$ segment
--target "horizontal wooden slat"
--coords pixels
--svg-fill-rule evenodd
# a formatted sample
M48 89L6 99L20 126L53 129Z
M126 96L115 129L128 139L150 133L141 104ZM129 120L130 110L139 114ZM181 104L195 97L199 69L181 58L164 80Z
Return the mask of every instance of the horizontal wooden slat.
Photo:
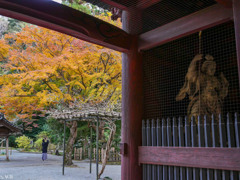
M89 42L97 44L116 50L123 52L128 52L131 44L131 36L127 33L121 29L99 19L68 7L57 3L50 0L0 0L0 14L6 16L30 23L34 24L54 30L70 35Z
M166 165L175 166L194 167L201 168L218 169L227 170L240 171L240 148L211 148L189 147L155 147L139 146L139 164L149 164Z
M233 16L232 9L228 9L223 7L222 5L217 4L210 7L197 12L167 24L155 29L140 35L139 40L139 45L138 49L141 50L146 50L160 45L174 40L191 34L207 28L209 28L228 21L232 20Z

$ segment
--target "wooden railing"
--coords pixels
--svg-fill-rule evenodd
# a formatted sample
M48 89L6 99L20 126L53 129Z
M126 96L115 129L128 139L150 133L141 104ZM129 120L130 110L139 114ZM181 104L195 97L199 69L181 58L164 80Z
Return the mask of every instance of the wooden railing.
M192 118L190 124L187 116L184 120L181 118L172 118L152 120L143 120L142 127L142 145L139 149L139 163L143 165L143 179L146 180L156 179L173 180L223 180L227 179L234 180L240 180L240 125L239 116L236 112L233 119L230 113L224 119L220 114L218 118L213 117L209 118L205 117L196 119Z
M85 148L75 148L74 151L74 160L82 160L87 158L90 159L90 150L89 148L83 149ZM116 151L113 147L110 151L108 159L108 162L119 162L121 161L121 157L118 151ZM99 154L98 152L99 158L99 160L101 163L103 155L105 150L102 148L103 149L99 149ZM94 162L96 159L96 148L93 148L92 153L92 158Z

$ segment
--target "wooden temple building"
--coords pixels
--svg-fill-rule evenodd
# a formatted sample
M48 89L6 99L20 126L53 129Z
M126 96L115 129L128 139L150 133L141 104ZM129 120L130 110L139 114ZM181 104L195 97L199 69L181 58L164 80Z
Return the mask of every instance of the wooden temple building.
M6 138L6 160L9 160L9 141L8 137L14 133L17 134L15 133L20 133L21 131L21 129L10 122L6 119L2 113L0 113L0 138Z
M121 179L126 180L157 179L200 179L240 179L239 119L238 114L240 107L239 85L240 81L240 0L86 0L87 2L112 11L112 19L122 18L122 29L89 15L49 0L0 0L0 14L6 16L41 26L73 36L83 40L122 52L122 108ZM184 83L186 73L193 58L198 54L203 54L206 58L212 57L206 63L215 61L216 78L223 77L219 82L228 82L227 91L223 99L216 103L221 103L224 122L218 117L219 126L212 121L206 121L205 125L200 124L196 125L193 121L189 125L187 119L183 121L173 117L186 116L189 102L187 98L176 102L176 97ZM213 136L217 127L220 136ZM227 113L235 115L233 119L226 115ZM202 132L206 134L205 139L201 139ZM162 139L165 130L168 135ZM151 127L149 120L154 120ZM194 136L195 131L200 134ZM212 92L217 92L213 87ZM158 132L156 136L152 132ZM164 119L169 117L173 120ZM185 138L181 139L183 134Z

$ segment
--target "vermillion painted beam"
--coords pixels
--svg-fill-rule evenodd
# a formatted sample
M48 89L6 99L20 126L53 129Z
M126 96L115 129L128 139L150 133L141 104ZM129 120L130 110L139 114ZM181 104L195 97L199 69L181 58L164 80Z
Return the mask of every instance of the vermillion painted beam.
M221 4L226 7L228 8L232 8L232 0L214 0L217 2L220 4Z
M139 42L138 46L139 51L149 49L160 45L177 39L186 36L204 29L212 27L225 22L229 21L233 19L233 16L232 9L228 9L223 7L222 5L217 4L215 5L197 12L187 16L179 19L170 23L155 29L140 35L139 38Z
M123 52L128 52L131 42L131 36L127 33L121 29L101 20L94 17L68 7L49 0L0 0L0 14L6 16L34 24L54 30L73 36L86 41L107 47L116 50Z
M160 165L179 166L190 167L216 169L240 171L240 148L203 148L195 147L197 148L191 147L161 147L143 146L139 146L139 164L151 164Z

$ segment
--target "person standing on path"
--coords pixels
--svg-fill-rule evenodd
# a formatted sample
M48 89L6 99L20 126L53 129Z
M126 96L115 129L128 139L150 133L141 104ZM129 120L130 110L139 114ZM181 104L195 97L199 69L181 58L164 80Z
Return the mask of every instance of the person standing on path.
M46 138L44 138L42 144L42 159L43 161L47 159L47 150L49 142L49 140L46 141Z

